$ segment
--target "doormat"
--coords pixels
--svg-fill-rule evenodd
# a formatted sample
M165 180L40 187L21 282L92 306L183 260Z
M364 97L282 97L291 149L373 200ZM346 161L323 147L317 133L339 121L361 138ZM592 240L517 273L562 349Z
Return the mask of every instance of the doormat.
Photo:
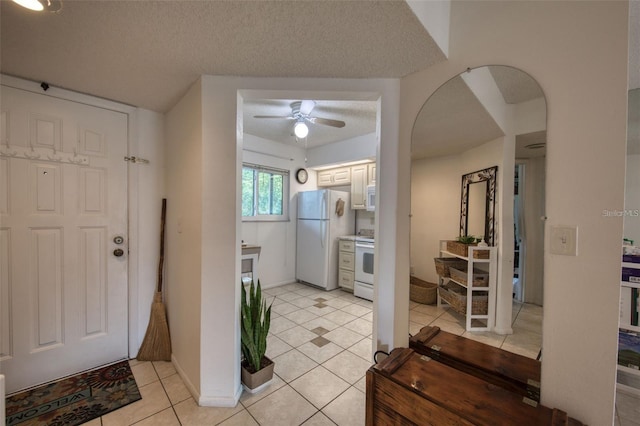
M67 426L79 425L141 399L141 396L130 368L127 360L114 364L64 379L6 397L6 425L10 426L22 424L27 425Z

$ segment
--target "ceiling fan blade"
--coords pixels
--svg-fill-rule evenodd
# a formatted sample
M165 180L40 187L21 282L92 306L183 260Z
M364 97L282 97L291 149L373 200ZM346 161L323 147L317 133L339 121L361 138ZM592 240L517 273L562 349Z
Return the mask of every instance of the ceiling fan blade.
M338 128L342 128L347 124L343 121L330 119L315 117L308 117L307 119L311 122L315 124L319 124L326 125Z
M301 102L300 109L300 113L304 115L309 115L315 106L316 105L315 101L311 100L302 100Z
M271 118L282 119L293 120L294 118L295 117L287 116L281 116L263 115L254 115L254 118Z

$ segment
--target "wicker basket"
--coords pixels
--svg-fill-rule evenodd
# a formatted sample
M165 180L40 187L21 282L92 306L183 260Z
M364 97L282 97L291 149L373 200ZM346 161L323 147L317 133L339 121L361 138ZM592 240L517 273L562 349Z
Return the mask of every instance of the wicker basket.
M411 275L410 280L410 300L414 302L430 305L437 303L437 284L425 281Z
M478 269L474 269L474 271L471 285L477 287L486 287L488 284L489 274ZM459 283L465 285L469 286L468 274L466 269L461 270L450 266L450 278Z
M446 284L443 286L438 287L438 295L444 300L457 312L462 315L465 315L467 310L467 296L466 289L460 287L454 284ZM479 294L473 295L472 304L472 315L486 315L488 312L488 292L475 292Z
M468 248L471 246L477 246L477 243L467 244L452 240L448 240L446 244L447 251L453 254L464 257L468 257ZM473 257L477 259L489 259L489 250L475 250Z
M441 257L443 258L434 258L435 265L436 271L438 275L444 278L450 278L450 267L461 269L465 267L467 263L466 261L456 258Z

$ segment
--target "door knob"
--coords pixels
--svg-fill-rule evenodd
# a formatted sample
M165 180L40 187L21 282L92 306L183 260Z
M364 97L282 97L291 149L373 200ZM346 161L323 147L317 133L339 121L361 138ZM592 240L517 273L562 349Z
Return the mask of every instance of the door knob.
M113 251L114 256L119 257L123 256L124 252L122 249L118 248Z

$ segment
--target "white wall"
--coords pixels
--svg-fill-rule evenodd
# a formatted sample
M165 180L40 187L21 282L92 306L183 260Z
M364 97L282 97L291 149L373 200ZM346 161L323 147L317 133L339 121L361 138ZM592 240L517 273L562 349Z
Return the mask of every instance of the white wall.
M521 273L525 283L524 302L542 305L544 301L544 222L543 218L545 214L545 157L537 157L524 161L524 223L525 243L523 248L526 261L524 269Z
M149 161L149 163L138 163L129 167L129 182L130 190L129 205L130 237L129 246L130 253L129 264L130 283L137 282L137 290L129 293L130 313L133 318L130 322L129 351L131 357L135 357L144 337L150 318L150 310L157 284L157 271L159 259L161 204L164 193L164 115L138 108L133 115L132 124L132 142L129 148L129 154ZM129 286L134 290L134 285Z
M459 1L451 4L451 32L448 62L414 74L402 79L399 153L408 156L412 125L422 104L443 83L467 68L490 64L512 65L528 73L539 82L547 98L548 115L547 196L546 204L547 226L570 225L579 227L578 257L545 254L545 319L543 325L542 404L560 408L583 422L600 425L612 424L615 382L619 285L622 220L602 217L602 210L623 207L626 118L627 44L627 2L489 2ZM406 203L398 206L397 229L408 233L408 199ZM400 186L395 191L408 191L410 177L399 171ZM406 237L399 235L396 243L401 244ZM399 273L395 278L404 280Z
M201 348L207 341L216 340L217 327L201 328L203 292L201 288L202 240L202 178L203 168L216 167L215 163L204 167L202 140L203 140L203 116L200 84L196 83L171 111L166 116L165 143L167 212L165 238L165 294L172 345L172 360L192 394L198 399L202 392ZM216 260L206 259L212 262Z
M371 133L333 143L307 149L307 165L310 167L315 167L368 159L375 160L378 140L375 133Z
M355 210L355 215L356 219L355 230L356 234L360 233L361 230L363 234L370 230L374 231L375 223L375 211L359 210Z
M500 193L504 187L500 181L502 162L503 138L499 138L460 154L413 161L411 167L411 263L415 276L431 282L437 282L438 277L435 271L434 258L439 257L439 241L455 239L459 234L461 183L462 175L498 165L497 188ZM496 201L496 224L499 224L499 203Z
M446 56L448 53L449 46L450 0L434 0L428 1L412 0L408 0L407 3L442 51Z
M289 171L289 221L278 222L242 221L242 239L245 243L262 246L258 264L259 279L262 287L266 288L295 281L297 198L297 192L306 190L315 189L315 173L309 173L309 179L306 184L302 185L295 180L295 173L298 168L305 167L305 152L303 148L287 145L245 134L244 140L242 161L281 169ZM262 152L268 155L257 153Z
M459 155L447 156L413 161L411 165L411 266L416 277L432 282L437 283L438 277L436 273L433 259L439 256L439 241L456 238L459 233L459 223L461 183L462 170Z

